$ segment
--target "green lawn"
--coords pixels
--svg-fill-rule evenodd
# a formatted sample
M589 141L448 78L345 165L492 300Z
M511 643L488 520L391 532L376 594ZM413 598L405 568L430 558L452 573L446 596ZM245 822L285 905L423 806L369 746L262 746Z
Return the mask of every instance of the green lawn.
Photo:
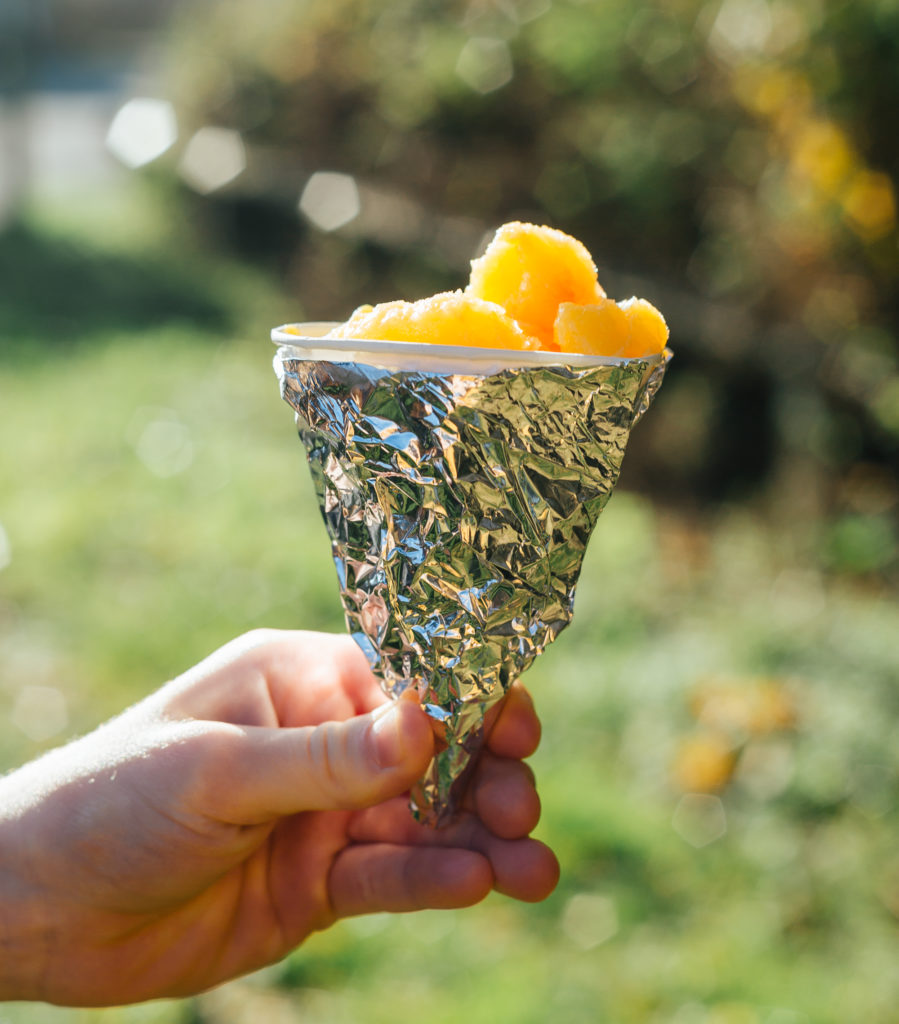
M195 1000L108 1011L70 1011L16 1004L0 1008L0 1024L234 1022L399 1022L681 1024L891 1024L899 1004L899 853L896 799L899 783L899 601L869 579L827 576L809 553L799 558L751 507L732 506L689 520L621 488L603 515L585 565L573 624L527 676L544 720L544 742L534 760L545 810L539 832L560 854L563 881L548 902L531 908L497 897L470 911L352 920L313 940L282 964ZM0 768L10 767L112 714L241 631L260 625L340 629L342 625L330 560L291 414L278 398L266 331L275 323L300 315L265 279L177 244L177 231L127 206L127 232L113 203L80 212L39 211L0 253L0 270L16 265L15 251L27 250L29 281L0 305L0 397L4 434L0 463ZM724 764L727 778L714 792L707 773ZM41 290L33 279L45 259L53 263Z

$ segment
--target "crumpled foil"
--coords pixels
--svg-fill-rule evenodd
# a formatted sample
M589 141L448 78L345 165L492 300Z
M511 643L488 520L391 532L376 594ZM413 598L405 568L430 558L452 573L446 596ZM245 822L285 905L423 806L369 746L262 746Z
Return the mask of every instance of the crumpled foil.
M294 408L331 543L348 627L390 697L413 688L439 736L439 752L412 793L412 811L419 820L438 827L452 819L485 733L485 716L526 668L571 620L576 584L589 536L617 480L630 430L648 406L661 383L670 355L584 368L565 365L523 367L484 374L391 370L359 362L313 360L285 345L274 359L284 399Z

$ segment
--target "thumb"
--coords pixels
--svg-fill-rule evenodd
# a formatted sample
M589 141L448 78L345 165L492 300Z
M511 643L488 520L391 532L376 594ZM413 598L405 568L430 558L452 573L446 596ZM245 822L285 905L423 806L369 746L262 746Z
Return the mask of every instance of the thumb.
M229 731L232 747L226 759L230 770L216 771L220 807L230 820L251 824L303 811L349 809L371 806L404 792L424 771L433 753L433 735L426 715L416 703L400 699L384 705L369 713L343 721L329 721L316 726L292 728L247 727Z

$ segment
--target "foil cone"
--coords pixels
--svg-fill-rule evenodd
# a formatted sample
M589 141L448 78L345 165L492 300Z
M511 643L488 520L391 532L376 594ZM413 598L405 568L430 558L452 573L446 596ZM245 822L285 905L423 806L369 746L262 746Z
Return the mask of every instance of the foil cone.
M413 689L440 737L439 752L412 793L413 813L426 824L445 825L458 807L470 768L485 737L485 717L519 675L571 620L576 584L590 534L618 478L629 434L659 388L670 356L628 360L464 350L425 354L438 346L397 345L302 338L304 324L273 331L274 340L289 341L274 358L283 397L293 407L330 539L348 628L391 697Z

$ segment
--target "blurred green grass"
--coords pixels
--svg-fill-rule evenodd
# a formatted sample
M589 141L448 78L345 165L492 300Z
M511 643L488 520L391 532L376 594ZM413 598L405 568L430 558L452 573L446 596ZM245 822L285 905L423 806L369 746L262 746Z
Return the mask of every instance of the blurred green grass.
M194 1000L100 1012L12 1004L0 1010L2 1024L293 1021L349 1022L456 1021L784 1024L894 1021L899 995L899 851L897 845L899 610L896 595L874 577L827 574L826 555L775 532L750 505L725 505L688 518L627 490L627 463L621 486L603 515L585 565L573 625L528 674L546 729L534 763L545 809L539 835L558 849L563 873L558 891L542 905L525 908L496 896L472 911L352 920L313 940L282 964ZM242 266L195 253L143 196L32 211L22 228L34 253L77 250L93 268L165 266L166 292L152 276L132 288L98 285L102 311L80 294L93 278L59 272L46 281L48 301L26 319L5 309L16 330L0 343L0 386L6 443L0 449L0 565L0 769L8 768L114 713L243 630L259 625L340 629L342 622L325 538L289 410L278 399L267 334L272 324L301 316L267 280ZM791 721L765 729L701 703L702 687L730 695L775 692L790 710ZM734 762L719 788L684 783L685 750L711 736L725 739ZM200 289L201 307L177 298Z

